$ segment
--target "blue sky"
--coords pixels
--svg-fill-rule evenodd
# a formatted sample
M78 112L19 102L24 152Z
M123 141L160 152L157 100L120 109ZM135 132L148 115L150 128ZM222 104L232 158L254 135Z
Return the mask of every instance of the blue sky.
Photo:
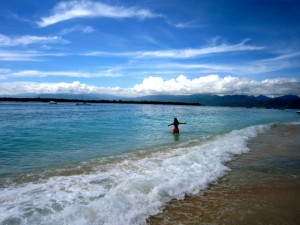
M79 1L33 0L12 0L0 2L0 95L9 95L27 93L91 93L136 96L152 94L189 94L200 93L223 94L249 94L256 95L263 94L271 96L289 94L300 95L300 0L185 0L130 0L126 1L108 0L83 0Z

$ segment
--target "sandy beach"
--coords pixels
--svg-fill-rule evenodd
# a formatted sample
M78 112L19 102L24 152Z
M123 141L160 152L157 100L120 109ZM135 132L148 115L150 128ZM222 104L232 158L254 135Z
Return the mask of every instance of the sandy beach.
M296 124L291 124L287 125L278 125L250 141L248 146L251 150L249 153L237 156L236 159L228 163L228 167L232 170L229 173L207 189L196 196L186 196L184 200L174 200L168 204L162 213L149 219L148 223L152 225L173 224L275 224L294 225L299 224L300 214L300 137L300 126Z

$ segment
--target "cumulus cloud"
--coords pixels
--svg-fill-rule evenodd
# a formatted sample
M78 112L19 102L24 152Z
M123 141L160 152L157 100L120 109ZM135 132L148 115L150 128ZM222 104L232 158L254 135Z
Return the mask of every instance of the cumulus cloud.
M78 18L98 17L119 18L136 18L143 19L150 18L158 16L146 9L141 9L133 7L128 8L119 6L113 6L106 4L98 2L88 1L63 1L57 4L53 10L51 15L47 17L43 17L37 24L41 27L45 27L54 24L64 21L73 19Z
M227 76L223 78L217 75L212 75L200 77L193 79L188 79L185 75L180 75L175 79L165 80L159 77L151 77L145 78L141 84L138 84L133 87L133 90L141 95L148 94L218 94L222 95L231 94L264 95L276 95L293 94L300 95L300 82L295 79L271 79L260 81L239 78L237 77Z
M70 83L63 82L57 83L48 83L26 82L14 82L0 83L0 95L10 95L35 93L38 94L56 94L60 93L81 94L102 94L100 93L113 94L122 93L122 89L118 87L111 88L99 87L94 86L85 84L78 81L75 81Z
M11 37L1 34L0 35L0 46L8 47L15 46L25 46L33 44L42 44L59 43L64 44L69 42L65 40L59 36L35 36L27 35L23 36Z
M0 95L9 95L25 93L72 93L77 94L82 93L107 94L121 96L140 96L158 94L189 95L190 94L216 94L220 95L233 94L260 95L275 96L290 94L292 94L300 96L300 81L296 79L286 79L282 78L274 79L268 79L260 81L253 80L230 76L227 76L223 78L218 75L211 75L190 79L183 75L176 77L178 78L166 80L160 77L148 77L144 79L142 83L134 85L132 88L108 87L99 87L93 86L76 81L71 83L45 83L23 82L14 82L0 83Z

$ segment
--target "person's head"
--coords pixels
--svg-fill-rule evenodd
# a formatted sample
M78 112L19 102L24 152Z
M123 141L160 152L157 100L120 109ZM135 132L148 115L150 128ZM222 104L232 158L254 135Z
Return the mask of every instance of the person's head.
M178 123L178 122L177 118L174 118L174 123Z

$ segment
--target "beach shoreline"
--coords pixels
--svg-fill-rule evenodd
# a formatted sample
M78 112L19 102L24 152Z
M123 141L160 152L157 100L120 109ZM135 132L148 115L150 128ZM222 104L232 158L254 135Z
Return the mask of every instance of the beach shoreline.
M248 144L250 151L249 153L238 156L226 165L232 170L217 182L211 185L208 189L201 192L195 196L186 196L184 200L173 200L167 205L161 214L149 218L148 224L152 225L177 224L276 224L295 225L299 223L300 199L300 125L296 123L294 124L276 125L266 132L251 140Z
M268 212L260 214L254 210L261 208L260 213L272 201L274 205L282 195L280 202L285 202L286 209L292 205L292 209L285 210L283 216L280 208L269 208L290 224L296 224L288 220L297 214L291 211L297 208L298 185L297 181L300 166L294 159L298 157L299 133L298 126L280 126L289 123L296 124L300 117L291 110L279 110L209 107L109 104L93 104L88 107L78 107L73 104L19 103L0 104L1 111L0 192L0 224L54 224L106 224L139 225L154 222L152 215L157 215L156 224L207 224L236 223L240 224L254 222L253 213L269 219ZM180 137L176 141L168 124L175 116L188 124L181 127ZM289 151L283 154L280 146L288 146ZM184 199L185 195L187 200L179 202L171 199ZM248 151L252 149L260 148L265 151ZM242 201L245 197L253 201ZM166 213L158 215L165 208ZM290 197L286 198L287 192Z

